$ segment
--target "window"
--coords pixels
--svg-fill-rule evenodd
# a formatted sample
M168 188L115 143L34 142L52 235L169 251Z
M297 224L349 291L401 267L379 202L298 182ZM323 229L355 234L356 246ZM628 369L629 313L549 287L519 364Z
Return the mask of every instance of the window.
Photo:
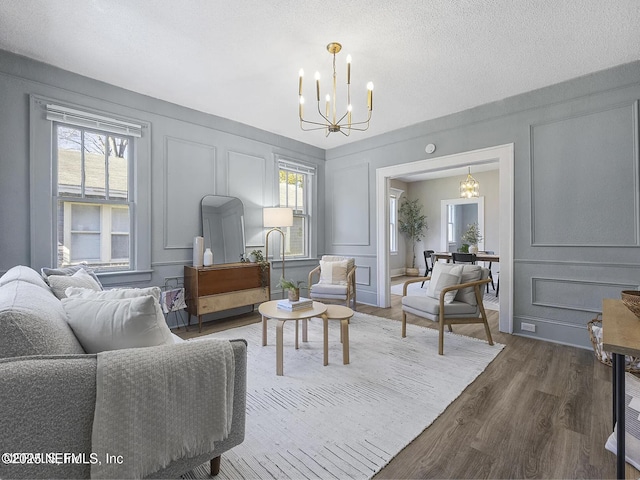
M57 206L57 221L55 227L57 266L62 267L85 262L99 270L131 270L133 194L131 185L132 157L131 153L132 137L112 134L108 132L54 122L54 163L57 176L55 187Z
M310 236L312 187L315 168L287 161L281 160L278 162L279 168L279 204L283 207L289 207L293 209L293 227L285 227L285 252L288 257L296 257L305 258L310 256Z
M397 245L397 213L398 215L397 199L395 195L391 195L389 201L390 227L390 253L397 253L398 248Z
M132 110L127 107L110 104L114 111L101 111L90 109L84 105L61 103L57 99L29 95L30 146L29 151L30 185L30 263L33 268L50 267L87 261L97 270L102 284L108 286L151 282L153 273L151 262L151 124L129 116Z
M394 188L390 188L389 202L390 236L389 235L390 243L390 254L398 254L398 207L399 209L398 203L399 199L403 192L404 191Z

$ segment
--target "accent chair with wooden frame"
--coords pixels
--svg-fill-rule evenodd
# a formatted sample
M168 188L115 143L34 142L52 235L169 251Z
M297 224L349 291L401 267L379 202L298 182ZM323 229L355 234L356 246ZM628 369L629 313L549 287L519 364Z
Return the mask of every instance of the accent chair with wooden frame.
M356 280L355 275L356 271L355 258L325 255L320 259L320 265L313 269L308 275L309 297L317 301L336 301L356 311ZM318 275L319 279L318 283L312 284L314 275Z
M488 269L478 265L464 265L446 264L437 262L431 277L411 279L405 282L403 287L402 308L402 338L406 337L406 317L408 313L437 322L439 327L438 355L444 355L444 330L445 324L451 333L453 324L469 324L478 323L483 324L489 345L494 345L483 304L483 292L486 284L490 283ZM421 292L414 295L407 295L407 288L409 284L424 280L431 280L427 293Z

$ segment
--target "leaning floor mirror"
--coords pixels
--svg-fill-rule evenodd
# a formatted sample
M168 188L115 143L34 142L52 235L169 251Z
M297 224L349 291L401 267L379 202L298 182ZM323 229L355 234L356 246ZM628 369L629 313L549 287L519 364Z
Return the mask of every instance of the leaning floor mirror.
M213 253L213 264L219 264L239 262L245 252L244 209L242 201L236 197L213 195L206 195L201 201L202 228L205 248L210 248Z

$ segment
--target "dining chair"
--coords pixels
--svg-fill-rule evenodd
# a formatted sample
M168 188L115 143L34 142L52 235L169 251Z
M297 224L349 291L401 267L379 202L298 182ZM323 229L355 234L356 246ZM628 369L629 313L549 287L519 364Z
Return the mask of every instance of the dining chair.
M487 267L489 271L489 277L491 281L490 283L492 287L496 292L496 296L498 296L492 273L492 263L490 260ZM484 251L483 253L490 255L494 255L496 251ZM487 284L486 288L486 292L489 293L489 284Z
M476 263L476 254L471 253L452 252L452 263L470 264L475 265Z
M432 254L436 253L435 252L434 250L424 250L423 253L426 267L424 277L428 277L433 270L433 259ZM421 283L421 288L423 287L426 280L423 280L422 285Z

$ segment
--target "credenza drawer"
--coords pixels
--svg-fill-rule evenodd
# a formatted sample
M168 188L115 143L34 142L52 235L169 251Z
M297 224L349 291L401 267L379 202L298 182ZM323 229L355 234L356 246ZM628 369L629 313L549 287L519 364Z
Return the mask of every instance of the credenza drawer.
M206 296L198 298L198 314L200 315L252 304L261 303L269 300L268 295L268 289L260 287L259 288L249 289L233 292Z

